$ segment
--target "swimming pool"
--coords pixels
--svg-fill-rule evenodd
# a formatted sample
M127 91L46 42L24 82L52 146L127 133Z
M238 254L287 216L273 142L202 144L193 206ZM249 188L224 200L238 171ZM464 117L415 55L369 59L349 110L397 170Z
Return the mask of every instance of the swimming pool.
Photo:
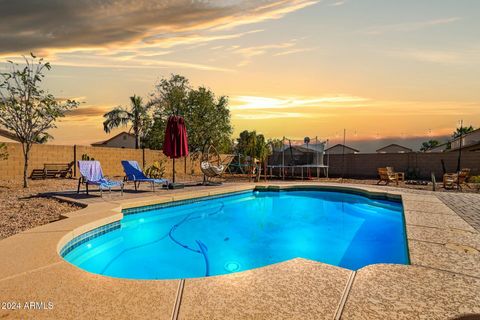
M66 244L60 252L65 260L89 272L120 278L145 279L174 279L220 275L252 269L300 257L355 270L370 264L381 263L408 264L408 256L402 206L400 202L374 199L361 195L334 191L294 190L290 191L251 191L210 198L192 200L124 211L123 219L76 238Z

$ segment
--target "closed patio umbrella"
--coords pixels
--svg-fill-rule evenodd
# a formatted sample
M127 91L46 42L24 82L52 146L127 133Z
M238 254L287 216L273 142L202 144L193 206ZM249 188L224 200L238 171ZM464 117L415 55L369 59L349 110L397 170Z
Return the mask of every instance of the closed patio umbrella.
M175 159L178 158L187 156L189 154L188 147L188 138L184 120L181 116L173 115L168 118L165 135L163 147L163 153L169 158L173 159L173 177L172 181L175 182Z

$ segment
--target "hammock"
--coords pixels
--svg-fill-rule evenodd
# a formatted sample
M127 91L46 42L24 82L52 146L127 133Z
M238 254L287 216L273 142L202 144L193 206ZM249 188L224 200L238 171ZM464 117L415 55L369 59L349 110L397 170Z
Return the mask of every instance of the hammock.
M209 178L220 177L225 171L228 167L231 162L235 157L232 155L228 155L222 160L220 155L216 149L213 145L210 145L206 148L204 148L204 152L202 153L202 157L200 166L201 170L207 179Z

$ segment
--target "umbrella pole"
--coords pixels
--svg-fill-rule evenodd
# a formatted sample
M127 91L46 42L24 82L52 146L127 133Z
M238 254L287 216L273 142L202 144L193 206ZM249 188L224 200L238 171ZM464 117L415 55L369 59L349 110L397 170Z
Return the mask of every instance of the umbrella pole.
M172 182L175 183L175 158L173 158L173 177Z

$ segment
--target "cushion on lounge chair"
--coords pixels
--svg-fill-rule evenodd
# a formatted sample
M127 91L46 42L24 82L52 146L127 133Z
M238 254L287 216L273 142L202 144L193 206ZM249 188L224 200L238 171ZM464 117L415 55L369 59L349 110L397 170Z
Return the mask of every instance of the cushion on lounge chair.
M137 161L129 160L122 160L121 162L124 169L125 174L128 180L132 181L151 182L158 184L168 183L168 179L156 179L147 177L142 171Z

